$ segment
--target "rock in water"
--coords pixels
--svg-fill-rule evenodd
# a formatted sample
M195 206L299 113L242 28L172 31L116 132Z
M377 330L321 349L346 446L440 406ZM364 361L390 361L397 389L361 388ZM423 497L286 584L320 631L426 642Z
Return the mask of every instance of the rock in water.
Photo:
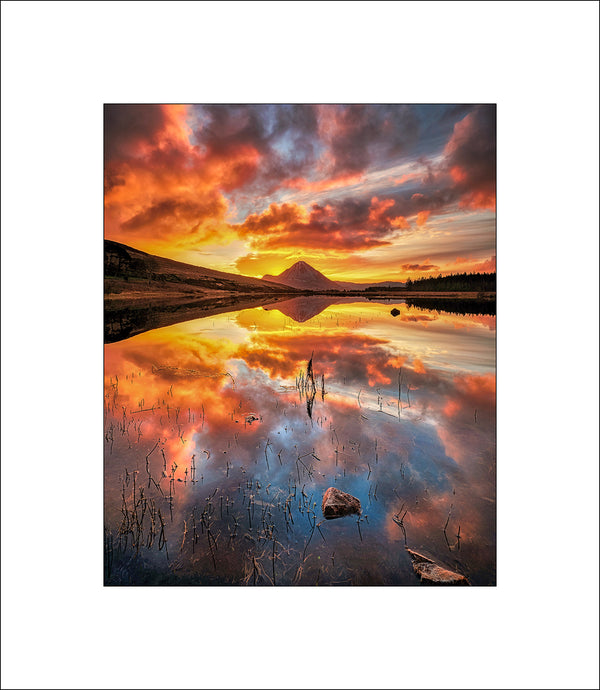
M334 487L329 487L325 492L322 503L322 511L325 518L330 519L337 518L356 513L360 514L361 510L361 505L359 499L347 493L341 491Z
M443 568L430 559L410 549L406 548L413 562L413 568L415 572L420 578L423 584L447 585L469 585L467 578L459 573Z
M395 317L399 315L401 313L397 308L393 308L390 313L391 313L391 315Z

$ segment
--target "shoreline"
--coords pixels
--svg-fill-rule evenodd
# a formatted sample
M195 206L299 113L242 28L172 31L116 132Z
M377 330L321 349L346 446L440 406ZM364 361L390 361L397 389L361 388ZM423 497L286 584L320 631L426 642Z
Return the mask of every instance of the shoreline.
M361 302L385 304L388 308L396 304L435 301L437 307L452 311L452 308L465 308L465 303L482 306L484 310L495 309L495 293L491 293L407 292L400 294L366 294L362 292L295 292L274 294L252 292L184 293L148 291L113 294L104 297L104 341L109 343L128 338L143 332L181 322L253 307L276 308L300 323L319 313L330 304Z
M155 302L179 301L183 300L194 301L201 301L217 299L231 299L236 297L244 301L252 297L258 298L271 297L275 299L296 297L323 296L338 298L357 297L369 299L385 299L386 301L412 298L466 299L495 300L496 292L424 291L399 290L395 291L366 291L362 290L344 291L303 291L297 290L276 293L255 291L250 292L236 291L195 291L191 292L171 290L165 291L156 290L140 291L130 290L117 293L104 293L104 301L111 304L120 302L127 303L140 302L144 300Z

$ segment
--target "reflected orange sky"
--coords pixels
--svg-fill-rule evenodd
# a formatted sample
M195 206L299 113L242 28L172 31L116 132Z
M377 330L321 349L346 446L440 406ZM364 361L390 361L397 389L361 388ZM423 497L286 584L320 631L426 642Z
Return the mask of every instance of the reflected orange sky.
M398 545L404 537L392 518L402 508L408 510L405 523L413 547L455 559L457 551L446 544L441 530L451 510L453 528L461 527L460 555L481 579L492 563L495 540L495 407L494 331L488 318L439 314L397 304L402 316L413 315L414 320L391 316L392 305L363 303L334 305L301 324L276 309L249 309L154 330L105 347L105 408L112 444L107 445L106 466L107 497L115 520L124 468L144 472L146 455L156 445L149 464L155 477L173 471L173 483L163 476L161 487L176 492L174 526L190 519L187 511L203 490L217 486L235 501L248 477L286 496L291 482L304 483L314 494L333 484L358 496L368 514L367 533L374 535L367 548L380 549L385 541ZM303 373L312 354L317 390L308 412L306 398L295 389L296 377ZM192 462L202 483L190 484ZM325 549L325 541L313 548Z

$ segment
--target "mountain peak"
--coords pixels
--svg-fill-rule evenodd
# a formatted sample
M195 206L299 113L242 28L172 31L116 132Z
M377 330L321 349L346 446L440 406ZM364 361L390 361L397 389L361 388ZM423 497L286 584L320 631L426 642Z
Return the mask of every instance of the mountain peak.
M280 276L302 273L316 275L324 277L323 274L309 264L304 261L300 260L293 264L292 266L281 273Z
M277 276L267 275L263 275L263 280L280 283L294 288L306 290L322 290L337 289L337 285L309 264L302 260L299 260L290 267Z
M384 288L389 287L398 288L405 287L404 283L392 281L362 283L358 283L343 281L332 281L305 261L299 260L283 272L276 276L267 274L263 276L262 280L269 282L277 283L302 290L323 291L329 290L342 291L349 291L364 290L369 287L379 287Z

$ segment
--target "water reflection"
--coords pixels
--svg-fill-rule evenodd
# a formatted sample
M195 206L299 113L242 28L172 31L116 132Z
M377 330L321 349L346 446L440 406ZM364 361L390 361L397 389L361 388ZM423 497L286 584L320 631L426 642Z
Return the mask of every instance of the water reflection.
M248 309L154 330L105 347L105 513L107 550L106 581L110 584L366 584L417 585L405 544L468 576L473 585L495 583L495 404L494 317L431 313L405 304L337 303L315 313L317 302L295 302ZM322 495L329 485L360 498L363 515L324 522L320 510ZM314 389L303 386L312 357ZM389 314L393 305L401 312L395 319Z
M495 298L482 299L460 298L430 298L424 297L414 298L406 297L406 304L409 306L415 306L421 309L425 309L464 315L468 314L477 315L496 315L496 303Z

